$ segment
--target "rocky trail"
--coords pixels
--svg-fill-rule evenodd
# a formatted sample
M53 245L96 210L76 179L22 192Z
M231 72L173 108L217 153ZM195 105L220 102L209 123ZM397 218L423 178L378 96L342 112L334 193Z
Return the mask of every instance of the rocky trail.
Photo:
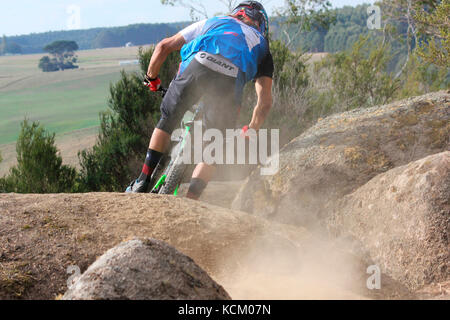
M2 195L0 202L1 213L0 220L0 262L1 266L0 299L53 299L67 291L68 267L77 266L83 272L104 253L121 242L137 238L153 238L166 242L191 258L235 298L362 298L371 296L369 292L361 292L365 283L364 267L358 269L359 260L341 247L316 239L304 228L274 223L245 213L179 198L149 195L132 195L99 193L76 195ZM401 297L409 292L402 287L400 292L389 292L392 296ZM292 285L295 280L298 286L285 291L284 285ZM352 280L361 282L359 288L352 288ZM336 258L341 260L341 270L337 270ZM347 288L341 292L334 286ZM353 275L356 279L343 279ZM330 259L330 254L334 254L336 259Z
M450 93L440 92L371 109L352 111L325 119L280 150L281 169L275 176L260 177L257 170L245 181L212 183L200 202L172 196L115 194L106 193L33 195L0 194L0 299L60 299L90 298L130 298L175 299L179 298L244 299L450 299L449 256L450 212ZM67 269L80 271L71 290L66 293L71 275ZM376 269L380 271L380 289L367 288L377 283Z

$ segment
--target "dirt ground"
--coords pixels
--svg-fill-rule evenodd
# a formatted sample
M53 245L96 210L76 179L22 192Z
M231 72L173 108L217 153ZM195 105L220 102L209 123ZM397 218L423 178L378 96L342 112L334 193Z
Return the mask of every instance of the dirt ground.
M69 276L66 271L69 266L78 266L82 272L102 254L122 241L138 237L150 237L167 242L194 259L202 268L212 275L217 274L222 264L232 252L236 252L250 243L251 239L269 234L275 237L285 237L290 228L271 227L269 223L252 216L181 198L159 196L97 193L98 194L58 195L28 195L6 194L0 195L0 299L53 299L67 289L66 282ZM293 239L302 237L301 233L291 232Z
M413 294L387 276L382 276L383 290L370 291L365 288L367 276L360 260L339 253L340 244L313 240L308 230L272 222L242 212L230 210L202 202L196 202L179 197L98 193L90 194L30 195L0 194L0 299L54 299L65 292L69 266L78 266L83 273L101 254L123 241L138 237L150 237L165 241L189 256L227 290L234 299L449 299L450 283L436 284ZM213 184L203 199L211 203L229 207L231 195L240 187L239 183L230 184L221 182ZM297 257L295 253L301 249L302 253ZM352 275L351 283L346 279Z

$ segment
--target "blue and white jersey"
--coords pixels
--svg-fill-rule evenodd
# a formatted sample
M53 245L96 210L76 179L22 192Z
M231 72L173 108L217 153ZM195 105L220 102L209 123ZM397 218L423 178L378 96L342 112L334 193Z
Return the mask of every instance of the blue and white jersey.
M215 55L220 55L238 67L241 73L238 78L243 84L254 79L257 74L258 67L263 60L269 53L269 49L268 42L258 30L234 18L227 16L221 16L201 21L193 24L180 32L185 39L186 43L181 50L182 63L180 69L181 74L199 52L206 52Z

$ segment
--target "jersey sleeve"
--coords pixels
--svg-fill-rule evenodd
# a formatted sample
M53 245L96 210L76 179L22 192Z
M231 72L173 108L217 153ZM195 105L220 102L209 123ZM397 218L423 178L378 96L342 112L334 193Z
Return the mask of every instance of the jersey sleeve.
M207 20L205 20L207 19L200 21L193 24L180 31L181 35L183 36L187 44L193 40L197 37L202 34L202 32Z
M265 56L265 57L258 67L258 70L255 79L259 78L263 76L273 78L274 68L273 58L270 52Z

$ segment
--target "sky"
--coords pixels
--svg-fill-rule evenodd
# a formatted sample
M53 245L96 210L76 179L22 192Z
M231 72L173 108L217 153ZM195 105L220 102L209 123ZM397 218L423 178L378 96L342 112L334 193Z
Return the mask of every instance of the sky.
M137 23L157 23L187 21L191 20L189 10L185 8L163 6L159 0L38 0L0 0L0 35L8 36L53 31L76 29L86 29L98 27L122 26ZM225 7L216 0L209 0L205 1L197 0L204 4L210 15L223 11ZM341 7L345 5L356 5L364 3L374 3L370 0L331 0L333 7ZM284 0L262 0L270 16L274 9L283 5Z

